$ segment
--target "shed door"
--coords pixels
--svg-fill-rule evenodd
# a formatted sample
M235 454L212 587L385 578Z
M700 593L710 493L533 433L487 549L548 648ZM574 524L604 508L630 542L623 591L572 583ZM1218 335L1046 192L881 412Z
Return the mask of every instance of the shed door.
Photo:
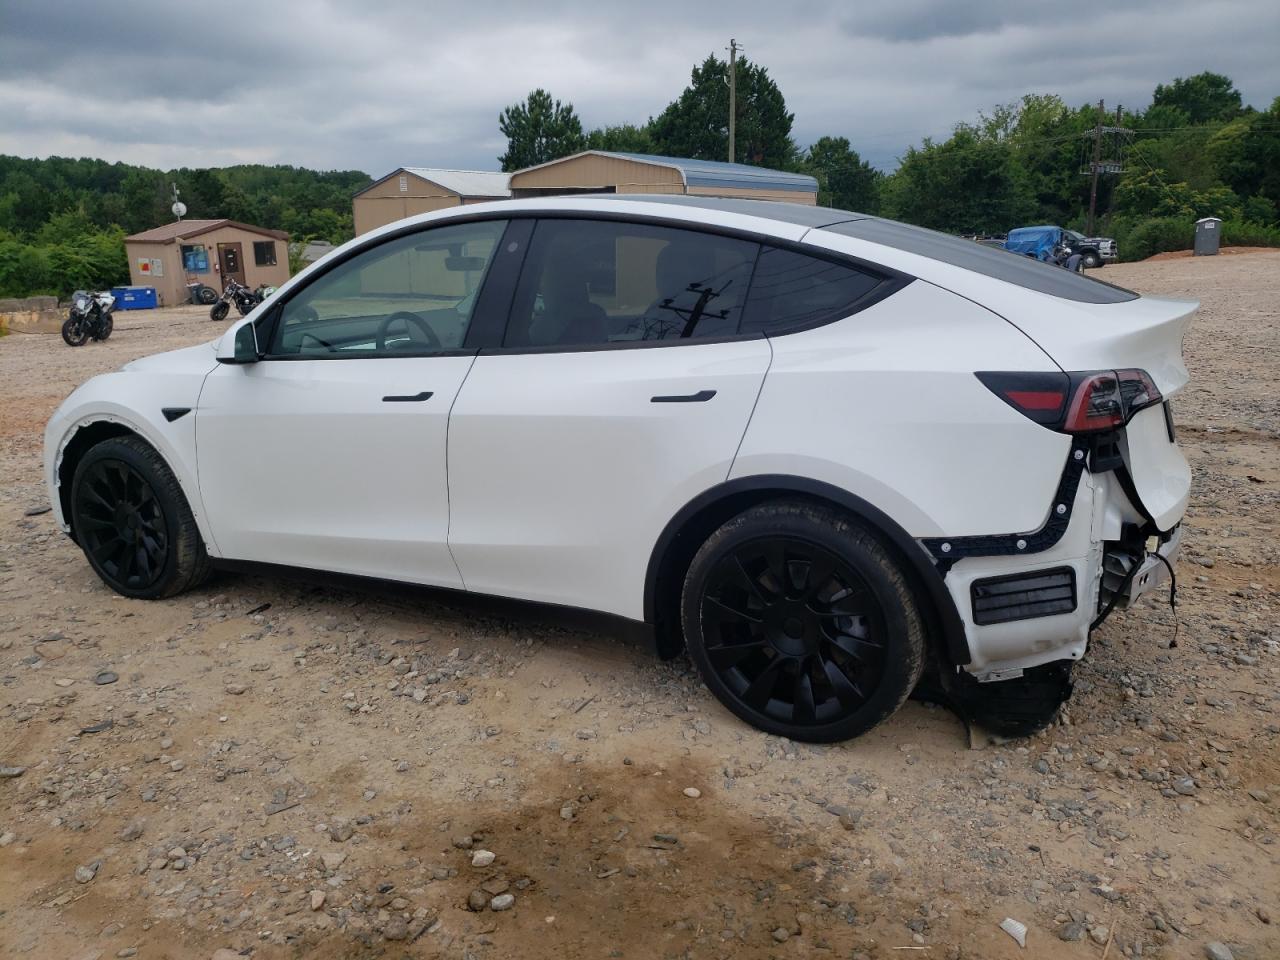
M242 245L239 241L230 243L219 243L217 247L223 286L225 288L228 279L233 278L243 285L247 285L244 270L242 251Z

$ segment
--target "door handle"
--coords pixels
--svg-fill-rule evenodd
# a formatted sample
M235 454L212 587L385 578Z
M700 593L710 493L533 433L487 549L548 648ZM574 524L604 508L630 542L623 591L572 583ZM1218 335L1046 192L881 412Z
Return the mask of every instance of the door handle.
M412 395L388 395L383 397L383 402L418 402L425 401L433 396L433 392L429 391L425 391Z
M660 395L651 397L651 402L656 403L678 403L705 402L710 400L716 395L717 391L713 390L705 389L695 393L686 395Z

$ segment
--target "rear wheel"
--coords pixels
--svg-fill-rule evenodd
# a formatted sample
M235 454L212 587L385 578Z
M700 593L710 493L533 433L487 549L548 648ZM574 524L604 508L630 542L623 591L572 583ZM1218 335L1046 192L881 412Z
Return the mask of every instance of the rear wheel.
M798 740L820 742L844 740L862 734L896 711L919 679L924 659L923 625L918 606L896 560L870 532L838 511L804 502L783 501L760 505L727 522L705 542L693 559L684 584L681 615L689 653L711 691L733 713L762 730Z
M99 330L94 339L100 341L104 341L109 338L113 330L113 318L112 314L108 313L101 318Z
M71 520L76 537L94 571L116 592L133 598L154 599L173 595L201 583L210 573L210 564L185 495L169 467L154 449L137 437L121 437L103 441L87 451L76 468L71 491Z

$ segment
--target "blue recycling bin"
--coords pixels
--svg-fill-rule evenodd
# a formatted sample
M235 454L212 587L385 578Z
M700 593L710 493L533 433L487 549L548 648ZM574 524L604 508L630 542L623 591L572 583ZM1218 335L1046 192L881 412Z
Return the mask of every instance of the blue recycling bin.
M115 308L121 310L129 310L150 309L158 307L158 296L156 288L148 286L122 286L112 288L111 293L116 299Z

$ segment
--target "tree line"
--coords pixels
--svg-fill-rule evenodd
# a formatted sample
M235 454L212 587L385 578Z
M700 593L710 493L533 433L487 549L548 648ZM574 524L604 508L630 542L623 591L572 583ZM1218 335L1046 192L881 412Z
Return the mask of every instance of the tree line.
M740 163L811 174L819 181L819 204L885 216L957 234L997 234L1019 225L1050 223L1083 230L1089 197L1087 165L1097 124L1131 131L1107 135L1108 155L1123 160L1123 173L1100 179L1098 232L1116 237L1126 260L1191 246L1195 219L1208 215L1223 217L1226 243L1280 246L1280 97L1263 112L1246 106L1230 78L1211 71L1157 85L1145 108L1101 115L1095 105L1071 106L1057 95L1031 94L956 125L949 137L909 146L889 174L864 161L847 136L827 135L802 148L793 135L794 115L767 68L743 58L737 62L736 155ZM228 218L289 232L293 238L343 241L353 236L351 197L373 181L364 171L318 171L288 166L245 165L216 169L161 170L91 159L0 157L0 297L114 285L128 279L123 237L171 221L172 185L176 183L191 218ZM572 105L539 88L500 112L499 127L509 143L498 161L508 172L591 148L723 161L728 153L728 64L713 55L693 67L687 87L655 117L586 130Z
M1212 215L1224 218L1224 242L1249 245L1280 245L1280 97L1264 112L1246 106L1230 78L1211 71L1157 85L1146 109L1103 112L1095 105L1070 106L1056 94L1030 94L957 125L945 140L928 139L907 148L894 172L885 175L862 159L846 136L824 136L802 149L792 135L794 116L766 68L743 59L736 63L735 151L739 162L813 175L819 182L819 204L875 214L957 234L998 235L1020 225L1050 223L1083 230L1089 202L1090 178L1087 174L1097 126L1127 131L1106 133L1104 157L1122 164L1122 173L1100 177L1097 231L1116 236L1125 259L1141 259L1159 251L1190 248L1196 218ZM724 161L728 152L728 63L712 55L693 69L689 85L659 115L642 124L622 123L585 131L572 105L539 88L501 112L498 123L509 144L499 163L509 171L593 148Z
M351 197L373 181L364 171L317 171L291 166L243 165L217 169L182 168L166 171L93 159L50 158L39 160L0 155L0 297L51 293L62 296L75 289L107 287L129 281L123 237L172 221L173 187L175 183L190 219L229 219L289 232L294 239L324 239L338 244L353 236Z

